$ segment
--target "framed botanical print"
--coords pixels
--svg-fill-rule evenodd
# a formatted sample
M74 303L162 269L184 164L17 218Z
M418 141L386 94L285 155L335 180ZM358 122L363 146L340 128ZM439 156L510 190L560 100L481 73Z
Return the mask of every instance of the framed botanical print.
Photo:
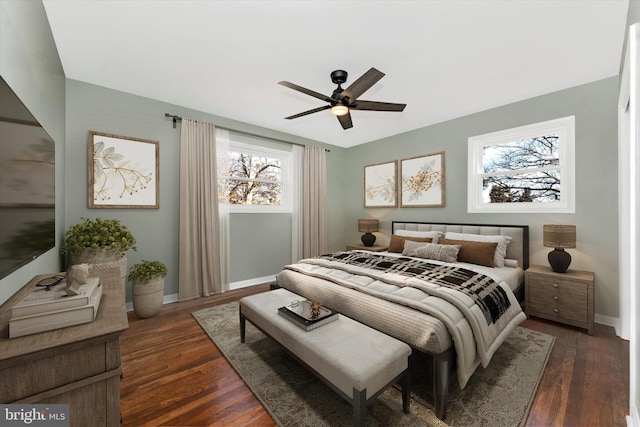
M364 208L393 208L397 207L397 161L369 165L364 167Z
M89 208L159 208L159 142L155 141L90 131L88 148L89 202Z
M400 160L401 182L401 207L445 207L445 170L444 151L431 154Z

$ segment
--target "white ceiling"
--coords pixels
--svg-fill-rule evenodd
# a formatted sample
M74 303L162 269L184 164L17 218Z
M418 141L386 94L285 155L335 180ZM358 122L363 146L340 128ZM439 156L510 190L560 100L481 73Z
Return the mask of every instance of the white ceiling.
M628 5L628 0L580 0L312 1L196 1L142 0L114 1L43 0L66 77L158 100L343 147L349 147L524 99L610 77L619 74ZM289 121L283 117L324 105L322 101L277 84L282 79L330 96L335 87L329 76L332 70L345 69L350 75L345 87L373 66L387 74L360 99L408 104L404 112L352 111L354 127L345 131L327 110Z

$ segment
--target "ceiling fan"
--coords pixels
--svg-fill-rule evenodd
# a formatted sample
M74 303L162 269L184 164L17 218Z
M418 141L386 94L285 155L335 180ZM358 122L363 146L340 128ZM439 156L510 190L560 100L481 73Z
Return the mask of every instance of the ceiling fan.
M366 91L382 78L385 74L374 68L371 68L346 89L341 88L341 84L345 83L347 79L348 73L343 70L336 70L331 73L331 78L332 82L338 85L330 97L286 81L280 81L279 84L322 100L328 103L327 105L293 115L284 119L293 119L314 113L329 109L338 119L344 130L354 127L349 110L389 111L394 112L402 112L407 104L390 103L373 101L358 100L358 97Z

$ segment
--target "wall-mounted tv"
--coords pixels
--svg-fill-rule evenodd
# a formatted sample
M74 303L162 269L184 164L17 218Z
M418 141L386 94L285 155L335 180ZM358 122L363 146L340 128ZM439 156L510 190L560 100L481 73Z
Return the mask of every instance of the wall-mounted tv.
M37 121L0 75L0 279L6 276L55 246L55 145L53 140Z

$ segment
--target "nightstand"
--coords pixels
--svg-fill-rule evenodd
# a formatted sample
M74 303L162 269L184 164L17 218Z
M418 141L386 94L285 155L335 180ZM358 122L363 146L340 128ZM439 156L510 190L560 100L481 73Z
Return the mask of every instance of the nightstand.
M531 266L525 272L525 311L527 315L539 317L587 329L589 334L593 336L594 328L594 280L595 276L593 272L574 270L569 270L565 273L555 273L550 267L540 266Z
M386 251L388 250L388 246L381 246L377 245L369 246L365 246L361 244L351 244L353 245L348 245L346 246L346 250L364 250L376 252L381 252Z

